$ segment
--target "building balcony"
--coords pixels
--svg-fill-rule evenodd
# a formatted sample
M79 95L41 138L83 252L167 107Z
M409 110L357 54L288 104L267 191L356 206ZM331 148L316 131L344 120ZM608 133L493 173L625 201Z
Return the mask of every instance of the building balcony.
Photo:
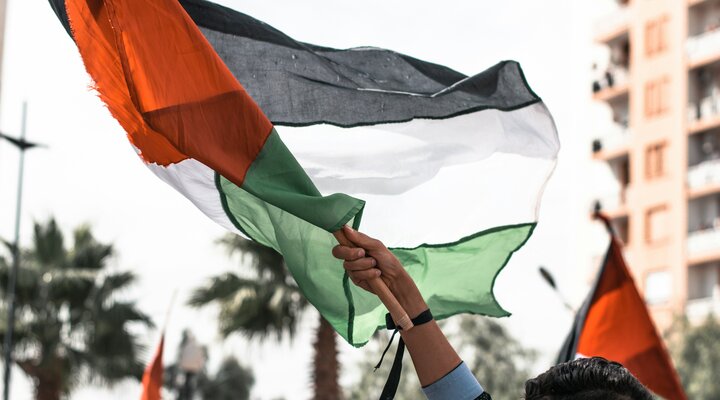
M704 161L688 169L687 182L690 192L695 192L702 191L710 187L720 186L720 159L710 160Z
M627 68L623 66L611 66L607 72L600 78L593 81L593 96L595 100L602 101L611 102L628 96L629 90L629 73Z
M599 195L595 197L595 202L594 207L595 211L600 211L610 219L614 231L625 245L628 245L629 233L629 210L627 206L627 199L630 186L626 186L612 189L608 192Z
M629 28L629 10L627 5L619 5L618 8L598 19L594 25L594 33L596 42L607 43L623 36L627 36Z
M699 102L692 102L688 104L688 119L689 127L688 129L690 134L698 133L707 130L720 126L720 95L712 95L701 99Z
M629 151L630 133L628 127L618 124L611 124L601 130L602 134L597 136L597 138L593 140L593 156L597 159L607 160L621 156L625 154Z
M703 321L711 314L716 316L720 316L720 296L713 296L711 297L688 300L686 307L686 314L689 320L694 323L699 323Z
M622 218L627 216L627 210L625 206L626 202L626 190L622 190L616 193L604 195L597 198L596 205L601 210L610 218Z
M691 69L697 68L714 62L720 60L720 29L715 29L695 36L692 36L687 39L685 47L688 61L688 67Z
M707 263L705 264L691 266L688 270L687 293L688 299L686 311L691 321L703 320L710 313L720 316L720 263Z
M720 226L691 232L688 234L687 243L687 252L689 264L695 265L720 259Z

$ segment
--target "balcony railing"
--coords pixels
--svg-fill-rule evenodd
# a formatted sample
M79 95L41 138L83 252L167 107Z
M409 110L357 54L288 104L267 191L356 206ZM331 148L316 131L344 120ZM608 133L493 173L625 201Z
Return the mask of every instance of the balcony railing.
M692 102L688 104L688 119L690 124L708 120L719 115L720 113L720 96L716 95L712 95L703 98L697 103Z
M720 159L716 159L712 160L704 161L688 169L687 181L689 189L699 189L709 185L716 185L720 184Z
M687 239L687 246L688 256L692 258L706 253L720 251L720 226L711 228L690 232Z
M611 124L601 130L601 134L597 136L596 142L594 144L595 147L598 147L597 151L604 151L611 152L620 148L626 147L630 139L629 129L625 126L618 124Z
M689 320L693 322L702 322L710 313L716 316L720 316L720 296L714 295L715 296L703 298L688 300L686 307L686 314Z
M708 60L720 55L720 29L716 29L696 36L689 37L686 42L686 52L689 64L693 66L703 63L704 60Z
M620 188L615 191L605 194L601 196L598 196L596 200L602 210L608 213L612 216L622 216L626 202L626 197L627 189Z
M607 71L593 81L592 89L596 97L608 97L613 95L607 95L606 92L619 91L627 90L627 86L629 81L629 72L626 66L618 65L611 65Z

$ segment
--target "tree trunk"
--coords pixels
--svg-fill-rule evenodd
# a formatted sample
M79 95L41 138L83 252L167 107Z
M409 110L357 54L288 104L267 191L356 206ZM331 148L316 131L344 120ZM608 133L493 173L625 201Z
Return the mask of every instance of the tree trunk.
M27 375L31 378L34 383L35 393L35 400L60 400L62 392L62 373L61 369L56 369L55 373L51 372L54 369L49 369L49 370L37 367L33 360L19 360L15 362L23 371Z
M60 400L61 392L61 386L59 377L55 377L50 379L42 378L37 378L36 381L36 397L35 395L36 400Z
M342 398L340 388L338 383L339 367L336 345L336 335L331 325L320 315L320 323L316 332L316 340L314 344L314 352L313 379L314 395L313 400L338 400Z

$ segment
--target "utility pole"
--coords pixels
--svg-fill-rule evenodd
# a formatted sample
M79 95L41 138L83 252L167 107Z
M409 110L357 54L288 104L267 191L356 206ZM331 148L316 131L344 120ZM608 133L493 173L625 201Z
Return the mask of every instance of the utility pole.
M539 265L538 270L543 279L553 290L558 296L564 307L572 313L574 313L577 311L569 304L564 295L560 291L556 284L555 280L551 273L545 268Z
M26 133L27 113L27 103L23 103L22 115L21 134L19 139L0 133L0 139L4 139L13 145L17 147L20 152L15 221L14 240L12 244L12 265L9 276L6 293L6 302L8 306L7 326L4 341L4 377L3 400L9 400L9 390L11 378L11 371L13 363L12 351L13 345L13 336L15 324L15 318L16 298L15 294L17 277L20 261L20 245L19 241L22 197L24 172L24 157L27 150L41 146L25 140Z

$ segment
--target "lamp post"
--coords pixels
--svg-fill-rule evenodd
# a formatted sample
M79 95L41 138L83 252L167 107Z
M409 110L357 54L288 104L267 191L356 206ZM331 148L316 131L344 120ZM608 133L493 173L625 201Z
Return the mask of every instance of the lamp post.
M180 356L178 362L178 368L183 374L183 380L182 385L179 390L177 400L192 400L194 396L196 376L204 369L206 361L206 352L204 347L198 344L192 332L186 331L181 345Z
M3 400L9 400L9 389L11 378L11 372L13 361L12 357L13 337L15 321L15 313L16 299L15 292L20 260L20 249L19 242L21 209L24 171L24 157L27 150L40 146L39 144L26 141L27 103L23 103L22 113L21 134L19 139L0 133L0 139L4 139L16 147L20 152L18 181L16 205L16 213L14 235L14 240L12 244L12 266L9 275L6 294L6 300L8 307L7 326L4 339L4 373L3 380L4 384L3 393Z
M571 306L564 296L560 291L557 286L555 280L552 275L547 269L542 266L538 266L538 270L543 279L553 290L558 296L565 308L571 312L571 313L575 313L575 309Z

